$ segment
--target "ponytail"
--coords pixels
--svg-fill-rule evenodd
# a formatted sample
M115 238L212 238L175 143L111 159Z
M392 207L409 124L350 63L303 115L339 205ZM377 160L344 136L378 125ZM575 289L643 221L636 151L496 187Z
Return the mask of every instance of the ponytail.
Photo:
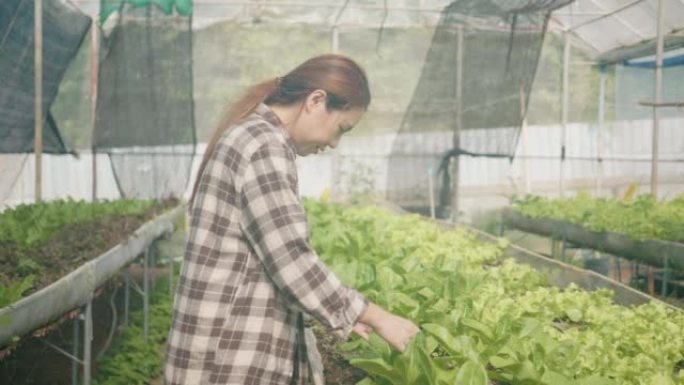
M242 97L227 110L220 122L217 129L212 136L205 149L202 161L198 170L189 203L189 207L192 208L200 183L201 178L207 163L214 151L219 140L226 130L244 118L248 116L262 103L274 94L277 90L280 82L280 78L275 78L260 83L248 89Z

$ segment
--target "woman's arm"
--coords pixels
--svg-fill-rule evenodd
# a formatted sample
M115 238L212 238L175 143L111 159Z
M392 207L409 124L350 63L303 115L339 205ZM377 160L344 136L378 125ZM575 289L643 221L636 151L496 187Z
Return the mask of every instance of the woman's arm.
M244 234L265 268L266 272L280 291L300 308L316 318L330 329L345 337L357 322L368 306L368 301L356 291L344 285L317 256L310 246L305 212L295 192L294 161L289 158L288 149L284 143L270 142L261 145L252 155L245 170L243 179L240 204L242 208L241 226Z
M340 281L317 256L309 244L305 213L295 193L293 173L286 149L276 144L269 143L261 146L253 155L245 175L242 197L244 216L244 231L270 276L279 289L295 300L301 308L344 337L353 329L362 337L372 330L400 351L404 351L412 336L418 332L418 328L410 321L392 314L369 302L353 289L343 285Z

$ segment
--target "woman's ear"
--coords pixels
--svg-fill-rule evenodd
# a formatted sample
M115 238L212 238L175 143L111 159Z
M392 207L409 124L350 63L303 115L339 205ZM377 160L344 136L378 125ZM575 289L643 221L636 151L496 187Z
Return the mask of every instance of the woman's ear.
M307 97L305 104L306 104L307 109L311 110L316 108L320 108L321 105L326 106L327 102L327 92L321 89L316 89L310 93Z

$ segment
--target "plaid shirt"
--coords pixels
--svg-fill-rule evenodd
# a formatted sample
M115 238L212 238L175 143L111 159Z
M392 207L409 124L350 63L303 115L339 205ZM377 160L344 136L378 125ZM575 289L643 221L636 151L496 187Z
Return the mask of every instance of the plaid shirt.
M191 213L190 231L174 307L173 319L166 350L165 379L168 385L221 384L281 385L310 383L315 377L307 357L317 354L315 345L307 347L301 312L309 313L341 337L347 336L367 305L367 300L354 290L345 286L320 260L309 244L306 217L298 197L294 145L276 115L262 103L254 113L225 132L205 167Z

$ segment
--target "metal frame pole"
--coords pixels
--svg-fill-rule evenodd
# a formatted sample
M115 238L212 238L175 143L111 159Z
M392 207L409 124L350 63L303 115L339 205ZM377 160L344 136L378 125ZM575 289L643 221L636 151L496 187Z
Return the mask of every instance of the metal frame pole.
M568 121L569 93L569 78L571 45L568 31L564 35L563 71L562 86L562 100L561 123L561 154L559 176L559 196L563 197L565 188L564 183L566 148L566 132Z
M665 259L665 265L663 269L661 288L661 295L663 298L667 298L668 282L670 274L669 259L669 254Z
M331 154L331 184L330 189L331 197L335 198L341 190L341 169L340 162L341 164L340 156L338 151L333 151ZM331 30L331 53L339 53L339 22L342 15L348 5L349 0L347 0L338 11Z
M78 316L73 319L73 338L72 355L77 358L79 354L79 335L80 331L79 322L79 318ZM72 361L72 385L78 385L78 362L73 360Z
M531 189L530 174L528 156L528 132L526 110L526 106L524 89L521 85L519 96L522 120L521 125L521 141L522 167L523 181L525 194L528 195L531 193Z
M98 31L97 23L97 15L92 16L91 33L91 115L92 130L94 133L96 118L97 97L98 87L99 53ZM97 153L95 145L91 146L92 166L92 201L97 202L97 188L98 184L97 173Z
M93 334L92 304L92 295L86 305L85 317L84 324L84 347L83 370L83 381L84 385L90 385L91 379L92 346Z
M43 92L43 35L42 31L43 15L43 0L35 0L34 5L34 89L35 93L34 128L35 183L34 189L35 201L39 203L42 199L42 162L43 140L42 136L43 126L43 108L42 104Z
M130 301L130 285L131 287L130 280L131 282L130 273L127 266L124 271L124 315L123 326L128 326L129 313Z
M169 267L168 265L169 273L169 295L172 299L173 298L174 292L174 269L175 267L174 258L171 253L168 253L167 257L169 262Z
M434 190L434 182L433 184L434 173L432 167L428 168L428 189L429 199L430 211L431 219L435 219L436 217L435 207Z
M595 192L595 196L600 196L602 191L603 175L604 172L603 167L603 136L605 116L605 85L606 81L605 70L605 66L601 65L599 68L600 72L599 96L598 111L598 119L596 151L597 155L597 170Z
M456 74L456 99L453 141L453 148L460 151L460 137L462 126L462 93L463 87L462 83L463 77L463 48L464 42L463 27L459 26L457 30ZM456 223L458 219L459 207L459 202L460 162L460 155L456 154L451 163L452 186L451 213L451 218L452 222Z
M150 256L150 249L153 245L149 245L145 251L143 258L143 295L144 327L143 331L144 337L144 341L148 343L149 317L149 273L148 269Z
M655 89L653 113L652 153L651 174L651 193L657 200L658 194L658 168L659 146L659 133L660 117L659 104L661 103L662 91L662 75L663 53L663 34L664 12L664 4L663 0L658 0L658 7L657 39L656 52L655 79Z

